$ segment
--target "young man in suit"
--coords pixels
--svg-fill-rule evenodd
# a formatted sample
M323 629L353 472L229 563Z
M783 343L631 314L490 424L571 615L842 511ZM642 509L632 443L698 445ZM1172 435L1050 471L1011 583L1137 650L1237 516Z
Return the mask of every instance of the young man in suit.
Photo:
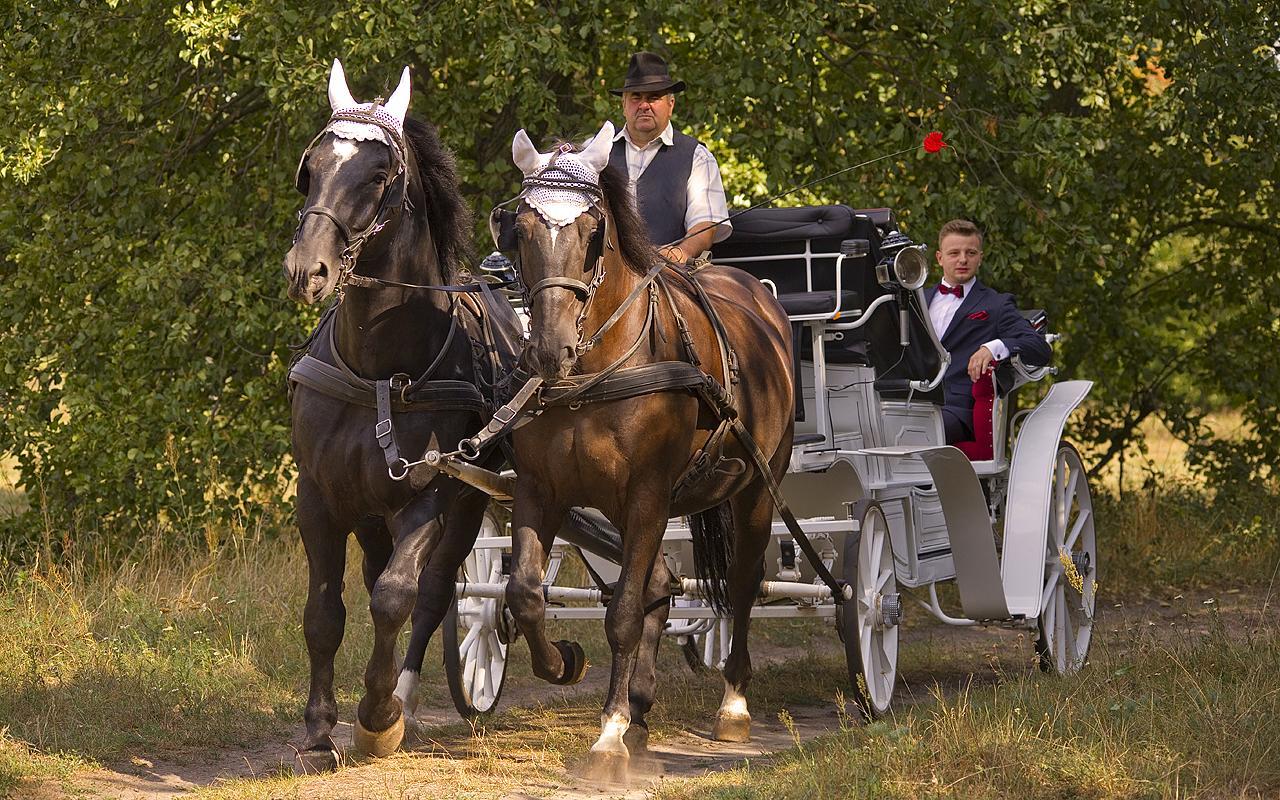
M976 276L982 260L983 235L972 222L957 219L946 223L939 231L939 248L935 256L943 271L942 282L926 291L931 321L944 347L951 353L952 359L944 378L945 404L943 408L944 426L947 443L971 440L974 436L973 407L973 385L993 370L996 363L1018 354L1029 367L1048 364L1052 354L1050 346L1018 312L1012 295L998 292L979 282Z

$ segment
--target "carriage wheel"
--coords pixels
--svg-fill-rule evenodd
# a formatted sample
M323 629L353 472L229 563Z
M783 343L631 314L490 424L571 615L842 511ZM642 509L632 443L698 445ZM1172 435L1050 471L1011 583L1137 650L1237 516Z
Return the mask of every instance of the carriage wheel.
M1036 650L1042 671L1071 675L1082 667L1087 655L1095 613L1095 590L1098 565L1093 509L1087 475L1078 452L1071 445L1063 445L1058 451L1053 480L1047 540L1045 578Z
M853 598L837 607L837 621L845 647L848 670L856 702L868 718L878 718L888 711L895 687L898 652L898 625L901 620L901 601L897 586L889 528L881 506L873 501L861 500L853 506L851 517L860 520L860 531L846 535L843 558L843 578L853 587Z
M456 709L466 719L471 720L496 708L505 681L509 626L505 617L504 601L498 599L466 598L453 603L443 624L444 662L448 686ZM460 580L471 582L497 583L502 581L502 548L476 548L469 554L460 569ZM486 510L479 537L494 537L502 535L502 528L490 510Z

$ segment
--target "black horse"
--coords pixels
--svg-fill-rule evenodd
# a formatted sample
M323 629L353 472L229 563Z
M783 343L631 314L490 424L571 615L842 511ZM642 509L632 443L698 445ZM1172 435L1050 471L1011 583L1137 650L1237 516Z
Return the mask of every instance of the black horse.
M291 370L293 455L298 466L297 520L309 562L309 589L303 624L312 670L302 757L312 767L332 766L337 755L331 735L338 714L332 686L334 657L346 623L342 592L348 534L353 530L364 553L363 574L376 633L355 726L355 747L374 756L393 752L403 739L404 708L411 705L427 642L453 602L455 575L474 542L489 498L446 477L416 474L407 481L407 458L429 449L449 450L487 418L491 405L476 385L493 385L501 372L484 351L515 350L519 321L506 303L485 303L449 284L470 256L471 215L459 192L453 159L430 126L406 117L409 97L408 69L386 106L354 102L339 63L335 61L328 88L333 117L302 157L296 183L307 199L284 267L291 297L309 305L337 292L339 299L317 328L306 354ZM413 633L399 682L394 661L396 637L412 611Z

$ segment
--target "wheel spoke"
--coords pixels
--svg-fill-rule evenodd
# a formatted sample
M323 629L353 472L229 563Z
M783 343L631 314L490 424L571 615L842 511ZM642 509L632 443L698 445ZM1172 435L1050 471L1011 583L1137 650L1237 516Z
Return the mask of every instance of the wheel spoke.
M1079 666L1080 661L1076 639L1078 630L1073 617L1069 612L1064 615L1065 648L1069 670L1074 672Z
M1056 583L1048 588L1042 600L1041 609L1041 628L1047 640L1046 644L1052 649L1053 643L1053 638L1056 634L1055 623L1055 605Z
M464 639L458 648L460 655L465 659L470 657L470 651L472 650L481 634L483 626L479 621L472 623Z
M872 552L867 567L867 575L875 575L880 566L884 548L884 534L877 525L872 529L875 533L874 539L872 543Z
M1063 494L1063 506L1065 511L1069 514L1070 509L1074 503L1072 502L1076 496L1076 490L1080 475L1079 471L1071 468L1068 483Z
M1066 656L1067 650L1066 639L1067 627L1066 620L1067 612L1065 598L1065 588L1060 583L1053 602L1055 606L1055 639L1054 648L1060 674L1066 671Z
M1041 604L1042 611L1050 604L1052 598L1052 594L1056 589L1060 577L1061 567L1055 569L1053 565L1057 564L1056 555L1047 570L1045 589L1042 591Z
M884 570L877 579L874 587L876 592L882 592L882 591L887 583L894 575L894 571L891 566L890 568Z
M472 683L473 688L472 695L473 701L483 693L487 680L488 668L487 647L487 643L483 638L477 642L475 657L476 668Z
M1091 510L1082 508L1071 530L1070 534L1066 537L1065 548L1068 552L1071 552L1080 534L1091 517Z

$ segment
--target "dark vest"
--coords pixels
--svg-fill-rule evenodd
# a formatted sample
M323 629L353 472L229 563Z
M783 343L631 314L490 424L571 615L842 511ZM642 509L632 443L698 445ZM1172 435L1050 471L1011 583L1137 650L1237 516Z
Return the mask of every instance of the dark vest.
M683 238L686 233L684 220L688 203L687 184L691 172L693 155L700 142L694 138L673 130L673 145L662 145L636 183L636 198L639 211L646 225L651 241L660 246ZM629 177L625 137L621 137L613 144L609 164Z

